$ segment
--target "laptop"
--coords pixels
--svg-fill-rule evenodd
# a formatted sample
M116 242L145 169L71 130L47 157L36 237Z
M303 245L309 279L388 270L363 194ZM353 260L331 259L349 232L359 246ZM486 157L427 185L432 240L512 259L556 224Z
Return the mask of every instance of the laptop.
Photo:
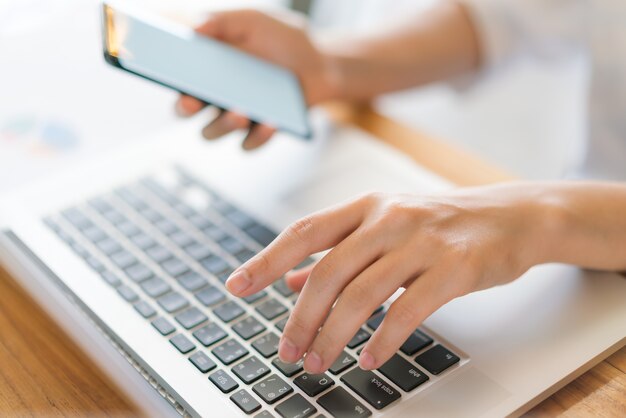
M618 275L584 271L565 265L537 266L514 283L458 298L443 307L418 327L393 358L377 371L365 372L356 365L359 351L383 318L390 300L372 313L327 373L308 376L299 364L286 364L277 359L277 342L297 297L281 278L260 293L241 300L228 294L223 284L230 272L274 239L277 233L292 221L312 211L369 190L433 194L448 190L455 186L414 164L411 160L356 129L316 123L316 139L308 143L280 135L258 152L246 153L239 149L239 133L210 144L199 139L197 125L189 124L131 144L111 154L76 165L4 197L0 205L0 251L2 263L69 334L148 416L241 417L480 417L520 415L624 345L626 333L626 280Z

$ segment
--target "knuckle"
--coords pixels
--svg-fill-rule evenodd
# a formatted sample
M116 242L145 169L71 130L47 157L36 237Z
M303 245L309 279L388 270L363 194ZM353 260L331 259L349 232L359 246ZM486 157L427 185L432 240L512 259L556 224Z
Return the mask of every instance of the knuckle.
M371 287L366 284L359 281L353 281L347 286L342 295L342 297L349 306L357 307L358 306L368 306L372 301L374 297Z
M296 240L301 243L307 243L311 236L314 225L313 220L309 215L296 221L287 228L286 232L287 236Z
M328 278L332 275L334 269L331 260L323 259L315 265L312 270L310 275L310 279L314 281L324 280Z
M290 316L288 321L290 334L296 337L301 338L309 333L314 332L312 321L302 318L301 315L294 311Z

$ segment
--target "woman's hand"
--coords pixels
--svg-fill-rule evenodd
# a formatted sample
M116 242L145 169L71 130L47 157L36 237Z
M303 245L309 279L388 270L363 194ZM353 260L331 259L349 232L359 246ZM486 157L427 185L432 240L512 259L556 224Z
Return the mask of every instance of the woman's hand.
M297 15L285 14L281 20L255 10L235 10L213 13L209 20L195 30L201 34L222 41L242 50L291 70L298 76L302 85L307 103L313 105L333 97L333 91L331 71L326 59L312 42L304 28L303 19L297 19ZM276 130L268 125L253 124L243 115L223 109L218 116L203 129L202 134L206 139L215 139L237 129L247 129L248 133L243 143L244 149L254 149L266 143ZM192 116L205 107L204 103L192 97L182 95L177 102L177 111L182 116Z
M311 374L326 371L353 336L376 308L400 288L407 289L391 306L382 323L365 346L359 360L363 369L378 368L391 357L415 329L431 314L445 303L467 293L512 281L533 265L542 262L551 220L550 208L527 184L461 190L445 195L425 198L411 195L370 194L301 219L285 230L275 241L233 273L225 285L233 294L244 297L259 291L286 273L309 255L332 248L317 264L287 275L288 284L301 293L285 328L279 347L280 359L292 363L305 356L304 368Z

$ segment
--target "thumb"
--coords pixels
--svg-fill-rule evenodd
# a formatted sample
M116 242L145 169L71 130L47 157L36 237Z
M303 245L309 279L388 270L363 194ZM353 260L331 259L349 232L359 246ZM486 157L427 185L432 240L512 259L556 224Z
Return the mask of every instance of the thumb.
M211 13L206 21L195 29L197 33L220 40L227 43L236 44L242 42L254 28L258 23L261 18L261 13L255 10L245 10L232 10L216 12Z

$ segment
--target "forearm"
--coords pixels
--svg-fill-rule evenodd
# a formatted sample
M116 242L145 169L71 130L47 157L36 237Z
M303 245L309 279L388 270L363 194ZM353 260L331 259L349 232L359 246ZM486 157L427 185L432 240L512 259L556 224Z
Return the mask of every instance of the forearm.
M384 93L404 89L447 79L476 71L480 64L480 48L473 24L463 7L453 2L443 2L412 20L394 28L366 38L346 40L319 45L328 64L329 83L333 85L334 98L346 100L367 100Z
M581 183L576 182L548 184L539 188L537 199L539 210L539 221L543 228L538 228L537 243L538 262L561 262L594 269L618 271L626 271L626 185L614 183L595 183L591 182Z

